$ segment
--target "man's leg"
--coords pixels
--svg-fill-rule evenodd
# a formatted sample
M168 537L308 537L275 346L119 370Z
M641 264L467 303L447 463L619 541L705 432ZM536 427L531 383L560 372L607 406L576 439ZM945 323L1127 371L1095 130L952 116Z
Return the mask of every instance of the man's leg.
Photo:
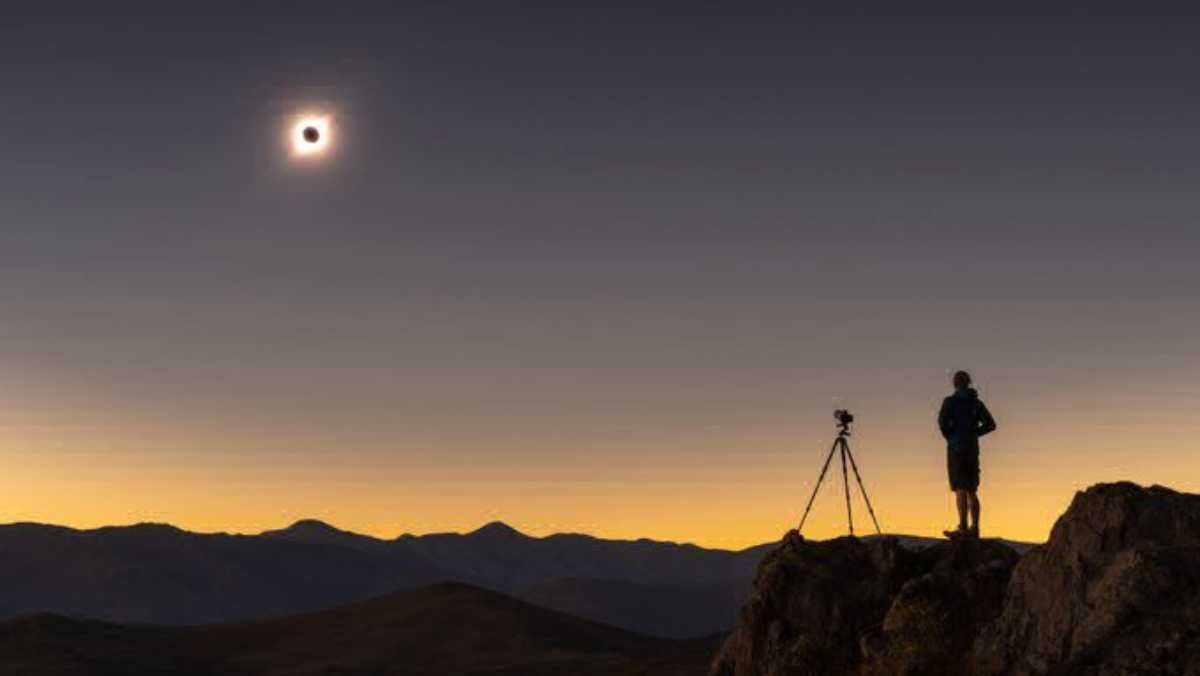
M969 499L970 495L968 491L964 490L956 490L956 497L957 509L959 517L959 529L965 532L968 528L968 517Z
M980 528L980 512L981 510L979 498L976 492L969 492L970 505L970 509L972 524L971 528L976 535L978 535Z

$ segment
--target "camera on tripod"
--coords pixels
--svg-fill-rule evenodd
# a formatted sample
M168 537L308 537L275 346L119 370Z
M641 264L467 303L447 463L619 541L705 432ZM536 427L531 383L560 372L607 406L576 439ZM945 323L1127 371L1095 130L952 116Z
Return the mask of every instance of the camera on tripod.
M877 534L882 533L862 480L856 461L850 449L848 439L851 435L849 427L855 418L848 410L839 408L833 414L839 428L838 434L824 462L797 529L798 534L802 531L815 499L835 454L840 455L849 530L850 535L854 536L854 524L851 503L851 492L848 469L852 469Z

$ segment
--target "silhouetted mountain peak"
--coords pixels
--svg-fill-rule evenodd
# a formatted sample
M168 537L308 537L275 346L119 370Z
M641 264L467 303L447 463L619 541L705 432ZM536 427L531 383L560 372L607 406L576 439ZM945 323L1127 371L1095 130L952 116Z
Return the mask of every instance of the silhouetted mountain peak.
M515 538L526 537L523 533L500 521L493 521L472 532L471 535L485 536L491 538Z
M280 532L285 532L297 534L338 534L346 532L318 519L302 519L295 522Z
M373 537L343 530L317 519L302 519L283 529L264 532L260 535L270 538L308 544L333 545L349 547L362 550L376 548L384 545L383 541Z

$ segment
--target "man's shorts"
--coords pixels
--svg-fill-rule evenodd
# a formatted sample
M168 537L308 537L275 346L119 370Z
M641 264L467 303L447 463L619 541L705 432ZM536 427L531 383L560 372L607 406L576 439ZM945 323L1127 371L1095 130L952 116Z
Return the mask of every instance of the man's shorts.
M979 444L967 444L949 444L947 451L947 465L950 488L952 491L965 490L976 493L980 482Z

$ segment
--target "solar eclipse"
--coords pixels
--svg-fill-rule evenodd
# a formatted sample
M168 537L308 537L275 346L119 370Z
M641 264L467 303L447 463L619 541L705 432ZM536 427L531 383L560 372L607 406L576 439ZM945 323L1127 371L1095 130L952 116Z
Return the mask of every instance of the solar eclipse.
M332 140L332 124L330 116L316 115L300 115L293 119L289 134L291 152L294 157L300 157L311 158L323 155L328 151Z

